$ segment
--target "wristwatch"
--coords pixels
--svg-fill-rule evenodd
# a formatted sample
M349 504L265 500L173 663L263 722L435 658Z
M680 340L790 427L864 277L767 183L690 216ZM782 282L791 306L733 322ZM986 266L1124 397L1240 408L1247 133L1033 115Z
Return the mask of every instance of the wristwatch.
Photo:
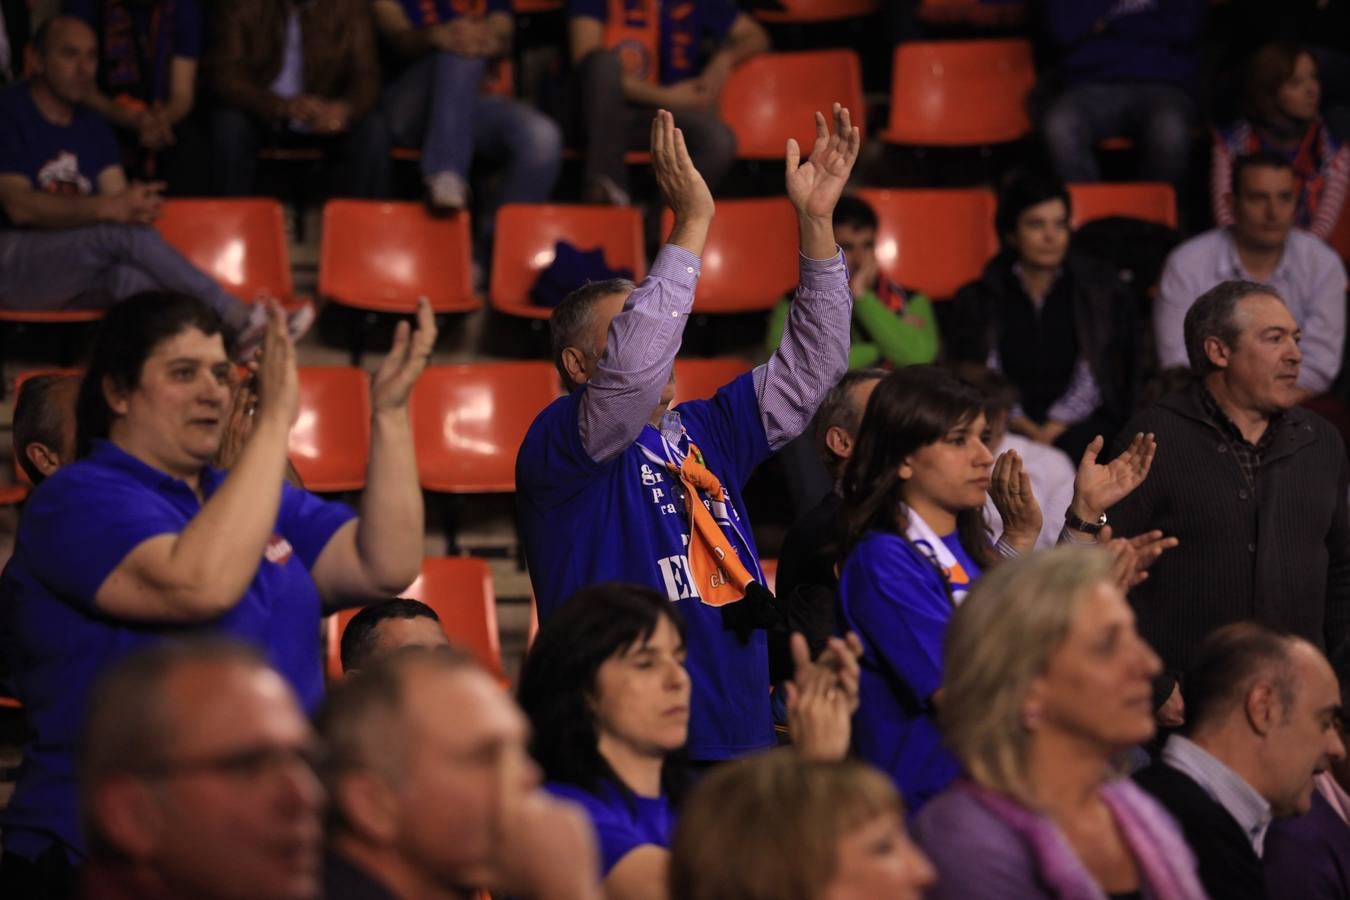
M1095 521L1088 521L1078 518L1071 509L1066 512L1065 520L1067 527L1073 530L1092 535L1097 535L1107 523L1107 516L1103 512Z

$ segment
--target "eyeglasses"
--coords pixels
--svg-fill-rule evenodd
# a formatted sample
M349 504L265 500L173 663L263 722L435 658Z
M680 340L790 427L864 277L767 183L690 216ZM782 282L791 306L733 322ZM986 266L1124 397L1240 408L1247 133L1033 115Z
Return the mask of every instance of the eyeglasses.
M223 755L162 761L139 770L144 777L159 779L198 774L213 774L241 782L258 781L299 766L313 773L321 763L321 752L317 746L286 747L274 746L257 746L242 749Z

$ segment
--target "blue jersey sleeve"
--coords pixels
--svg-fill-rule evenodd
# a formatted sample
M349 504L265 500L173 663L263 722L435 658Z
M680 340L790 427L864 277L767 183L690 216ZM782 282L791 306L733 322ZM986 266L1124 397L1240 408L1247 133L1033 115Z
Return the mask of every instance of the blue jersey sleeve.
M719 40L728 33L741 12L737 4L731 0L705 0L700 4L701 24L705 34Z
M174 8L173 41L171 56L194 60L200 57L202 46L203 23L201 8L196 0L177 0Z
M581 439L579 423L580 401L585 388L579 388L568 395L555 400L538 415L527 433L518 454L516 465L517 490L529 497L532 504L545 509L562 505L586 491L593 478L618 463L622 455L604 463L598 463L589 456Z
M497 13L512 13L510 0L488 0L486 11L488 14Z
M857 546L847 559L841 573L840 596L848 627L858 632L865 644L865 663L878 667L907 685L919 702L925 701L940 687L942 646L953 608L937 569L909 547L899 535L874 533Z
M676 408L695 442L701 441L714 445L706 448L722 461L727 471L714 473L720 478L733 479L738 488L745 484L756 467L771 455L755 391L753 371L744 373L719 389L711 400L699 400L678 404Z
M569 17L588 17L597 19L605 23L608 19L608 7L607 0L568 0L567 11Z
M658 823L646 823L647 829L634 819L634 812L617 791L610 789L603 798L574 785L551 782L544 785L550 793L577 803L584 808L595 830L601 855L601 873L603 878L630 852L642 846L666 846L657 843L650 832Z
M277 526L277 530L291 545L307 569L311 569L326 546L338 529L357 515L352 508L343 503L326 501L310 493L288 484L284 486Z

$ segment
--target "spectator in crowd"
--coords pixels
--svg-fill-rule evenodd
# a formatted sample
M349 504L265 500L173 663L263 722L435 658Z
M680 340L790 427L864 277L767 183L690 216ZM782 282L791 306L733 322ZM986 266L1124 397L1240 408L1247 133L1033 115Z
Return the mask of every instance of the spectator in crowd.
M968 898L1162 897L1201 900L1206 897L1183 837L1157 804L1130 781L1111 776L1113 758L1153 736L1154 727L1150 679L1159 672L1159 660L1136 631L1129 606L1113 572L1116 563L1102 550L1064 547L1007 563L980 582L953 616L945 652L939 715L945 736L969 777L926 805L915 823L918 840L937 866L939 880L930 900L964 900Z
M1198 860L1200 877L1209 896L1235 900L1266 898L1261 860L1268 828L1273 818L1300 815L1309 811L1316 773L1346 756L1337 728L1341 699L1336 677L1320 652L1307 641L1241 621L1212 632L1202 643L1184 684L1188 719L1183 731L1168 738L1160 761L1136 774L1136 781L1163 804L1181 827ZM1292 896L1282 888L1275 896Z
M685 664L684 622L677 609L661 593L643 586L606 582L581 589L542 626L522 669L518 699L532 726L532 750L547 779L547 790L585 806L599 839L605 892L609 899L663 897L670 837L688 773L682 750L688 736L690 681ZM843 758L849 746L849 717L857 705L857 659L847 644L836 637L819 665L812 664L802 642L798 642L798 672L788 691L792 737L802 754L814 758Z
M850 304L843 258L833 240L830 214L858 154L859 131L836 103L833 134L817 112L817 136L810 160L800 164L798 144L788 141L786 187L799 219L802 280L781 348L768 362L728 383L709 401L691 401L669 410L674 390L673 362L693 299L699 261L715 204L668 111L659 111L651 133L655 175L674 216L674 229L641 286L612 281L588 285L568 296L551 317L555 362L570 392L539 414L524 439L516 465L521 533L542 623L579 587L601 581L622 580L661 589L682 611L688 629L687 662L692 684L689 756L698 761L731 758L773 742L769 699L764 682L767 665L764 626L775 619L740 491L756 465L804 429L820 398L845 371ZM589 541L560 540L559 535L593 535Z
M1186 671L1202 638L1224 624L1250 618L1298 635L1318 646L1337 647L1350 633L1350 525L1346 494L1349 474L1343 440L1326 420L1301 408L1299 327L1275 288L1244 281L1225 281L1204 292L1185 314L1184 337L1194 379L1135 417L1128 429L1152 432L1163 449L1146 484L1110 509L1111 520L1120 534L1153 527L1179 538L1182 551L1160 560L1148 581L1130 592L1141 631L1171 670Z
M25 380L20 388L15 402L12 426L12 439L17 463L33 485L37 485L59 468L75 460L76 397L81 383L78 374L37 374Z
M85 900L119 900L123 898L200 898L204 900L310 900L318 895L322 854L322 790L313 772L314 737L289 685L257 652L244 645L201 638L163 644L134 653L112 668L94 689L80 745L79 774L80 809L91 854L80 879ZM40 895L17 891L5 896L34 898Z
M351 674L365 668L374 661L406 647L449 647L449 640L434 609L419 601L400 597L367 606L355 614L343 630L340 642L340 659L343 673Z
M718 101L728 76L737 65L769 48L769 38L762 26L730 0L692 0L684 4L616 4L603 0L568 0L569 53L574 72L563 116L569 134L585 148L583 195L589 201L625 205L631 203L624 151L645 147L648 116L658 108L672 111L697 169L715 190L735 160L736 148L733 132L718 116ZM717 47L705 61L702 48L709 40Z
M175 294L146 294L115 307L106 317L78 398L77 462L62 468L30 497L0 589L0 636L31 731L14 796L0 817L5 843L0 869L0 895L33 896L5 890L9 870L46 859L56 873L83 860L85 848L76 827L74 765L78 721L86 708L90 686L103 670L130 651L179 633L209 631L256 643L295 690L306 710L315 708L323 692L319 620L324 611L389 597L415 579L421 560L423 513L407 407L409 393L431 350L436 331L429 305L422 303L416 336L401 322L391 352L373 378L370 462L359 518L348 508L283 484L289 431L298 411L296 360L279 307L273 304L259 375L259 400L247 444L228 474L208 466L220 441L232 370L220 319L200 300Z
M951 615L974 583L999 556L1030 552L1041 532L1042 516L1019 458L1012 451L995 460L985 444L986 424L981 393L945 370L934 367L911 367L893 372L875 388L844 476L841 520L844 554L839 585L843 625L861 636L864 647L861 708L854 721L855 750L893 776L913 811L958 775L957 761L944 749L933 714L933 697L942 679L941 648ZM1092 449L1085 456L1070 509L1106 509L1117 495L1132 490L1147 475L1152 449L1142 434L1115 462L1100 466ZM997 545L992 545L982 513L986 491L1000 504L1005 529ZM1070 520L1084 543L1097 538L1092 522Z
M790 897L805 900L848 900L885 897L894 900L919 900L935 880L932 866L905 834L903 802L885 775L857 760L806 761L784 750L774 750L720 767L705 778L691 796L675 834L671 856L670 895L685 900L773 900Z
M1159 366L1194 365L1182 325L1195 299L1219 283L1234 280L1267 284L1282 298L1303 336L1299 350L1303 358L1295 404L1328 391L1341 368L1345 332L1347 279L1342 261L1325 243L1293 227L1299 185L1289 161L1266 150L1237 158L1232 170L1233 226L1219 227L1191 238L1173 251L1165 266L1154 311L1154 327Z
M1002 248L979 279L961 288L955 297L945 335L949 358L985 365L1004 374L1018 389L1021 403L1013 409L1007 430L1043 444L1054 444L1076 459L1096 434L1113 435L1128 414L1129 388L1126 371L1133 353L1133 304L1127 288L1109 265L1069 252L1071 207L1067 188L1055 179L1024 171L1012 175L1000 191L995 223Z
M878 217L869 203L853 194L840 197L833 215L834 238L844 253L853 303L854 324L849 355L849 370L880 365L901 366L934 362L938 352L938 333L931 302L925 295L899 286L879 272L875 251ZM790 308L787 298L779 302L771 314L765 346L771 352L779 346Z
M512 896L545 900L599 900L594 841L581 810L547 795L538 788L538 772L526 752L526 721L495 681L469 658L444 648L406 648L376 661L335 688L317 722L328 749L320 770L331 801L329 847L324 876L327 900L371 900L375 898L469 897L486 888Z
M502 203L541 203L548 200L560 169L562 142L558 126L546 115L510 96L510 82L500 76L508 70L514 22L508 0L490 0L481 14L461 12L465 5L446 0L376 0L373 7L377 29L401 62L400 69L384 92L381 105L397 144L419 146L428 202L433 212L446 213L468 205L470 162L476 153L505 161L505 173L493 203L481 206L476 221L480 245L488 246L496 206Z
M7 85L21 77L31 29L30 22L31 15L28 0L0 0L0 87Z
M198 63L202 51L203 25L201 8L197 0L63 0L64 13L84 20L97 33L100 52L98 81L85 102L117 128L125 162L138 176L163 178L173 191L190 195L206 193L203 161L206 153L205 135L196 127L186 127L196 99Z
M98 49L93 31L78 18L63 15L45 22L35 37L33 79L0 92L0 298L11 308L42 310L105 306L145 290L172 290L204 298L229 326L244 333L242 344L255 347L266 324L266 309L245 306L169 246L150 225L160 216L162 183L127 182L111 128L86 104L93 91ZM312 307L305 307L291 325L297 338L313 319Z
M381 115L374 115L380 80L370 4L361 0L337 0L325 3L261 0L233 0L215 4L214 44L207 56L208 80L220 104L212 110L212 161L217 177L217 190L228 197L252 194L258 148L267 145L314 145L339 153L345 160L345 173L336 186L338 192L357 197L384 198L391 190L389 126Z
M1122 135L1133 140L1139 152L1138 181L1166 181L1179 188L1186 172L1197 114L1195 95L1201 63L1201 43L1209 3L1204 0L1049 0L1042 4L1045 27L1057 58L1055 67L1062 90L1048 108L1041 126L1057 174L1067 182L1100 182L1101 171L1093 152L1103 139Z
M1266 836L1262 861L1267 893L1271 897L1296 896L1305 900L1336 900L1350 895L1350 792L1350 760L1331 759L1327 770L1315 776L1309 811L1302 815L1273 821ZM1342 700L1350 693L1350 644L1342 644L1331 661L1339 683ZM1334 719L1342 745L1346 745L1350 738L1345 712L1343 708Z
M1332 233L1339 219L1350 177L1350 149L1332 132L1320 114L1321 93L1316 63L1311 53L1291 41L1275 41L1256 51L1247 66L1243 105L1244 118L1215 134L1211 168L1211 194L1216 225L1224 228L1235 224L1232 172L1235 158L1261 151L1272 153L1288 160L1296 177L1297 195L1293 225L1325 240Z

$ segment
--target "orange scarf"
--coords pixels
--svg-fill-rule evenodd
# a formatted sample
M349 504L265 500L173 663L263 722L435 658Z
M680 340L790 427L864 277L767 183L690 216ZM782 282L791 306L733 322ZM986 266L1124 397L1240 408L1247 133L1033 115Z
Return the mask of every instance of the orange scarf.
M700 498L699 491L704 491L712 502L725 503L727 498L719 479L707 469L700 451L691 440L688 451L679 467L667 461L666 466L685 486L685 501L690 523L690 538L687 555L697 588L703 602L712 606L723 606L736 602L745 596L747 586L755 579L742 562L708 507Z

